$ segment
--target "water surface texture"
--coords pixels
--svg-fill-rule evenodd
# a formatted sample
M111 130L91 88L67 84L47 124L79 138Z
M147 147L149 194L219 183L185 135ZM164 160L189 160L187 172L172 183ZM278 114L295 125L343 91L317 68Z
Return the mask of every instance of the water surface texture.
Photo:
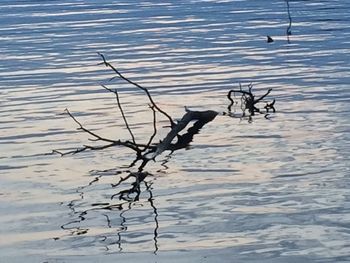
M0 262L135 262L350 262L350 180L349 175L350 103L350 2L346 0L289 1L289 16L287 1L247 0L178 0L174 1L88 0L2 0L0 6L0 183ZM106 137L117 139L130 139L113 96L101 87L100 83L119 89L122 102L137 141L145 142L152 133L152 114L143 93L118 78L108 81L114 73L103 66L97 52L103 53L109 61L129 78L148 88L159 105L175 118L182 118L185 105L192 109L226 111L228 102L225 94L229 89L252 83L258 95L272 87L271 97L276 99L277 113L266 120L263 115L256 115L251 122L221 115L206 125L187 149L178 150L170 156L165 152L146 167L150 174L142 184L139 201L131 202L110 197L131 187L132 179L113 187L126 173L127 167L133 160L135 154L124 148L116 147L61 157L50 153L55 149L69 149L92 143L87 135L76 130L77 126L63 111L66 107L88 128ZM167 129L159 130L158 140L165 136ZM268 34L275 42L267 43Z

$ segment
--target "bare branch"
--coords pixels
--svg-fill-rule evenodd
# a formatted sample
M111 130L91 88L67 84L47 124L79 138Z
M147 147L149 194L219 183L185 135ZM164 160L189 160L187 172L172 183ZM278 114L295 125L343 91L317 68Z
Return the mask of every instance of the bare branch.
M51 152L59 154L62 156L73 154L73 155L78 153L90 150L101 150L109 148L115 146L123 146L131 149L139 153L140 151L138 147L138 145L136 145L130 142L126 141L124 142L119 140L112 143L106 145L96 146L84 145L83 147L79 148L65 152L63 152L58 150L54 150Z
M122 107L120 102L119 97L117 90L118 89L113 90L109 88L104 85L101 85L102 87L111 92L115 94L116 95L116 99L118 107L120 111L125 124L128 131L131 137L134 144L136 144L134 135L133 134L128 123Z
M87 133L91 135L97 139L99 140L108 142L113 143L117 142L117 141L105 138L104 138L89 130L84 127L83 126L70 112L67 108L65 110L67 113L79 126L78 130L82 130Z
M159 108L153 100L152 95L151 97L150 93L147 88L145 88L127 78L118 71L113 65L108 62L103 54L99 53L98 53L101 57L103 60L103 64L107 67L111 68L118 76L127 82L144 91L149 99L150 102L153 106L156 109L161 113L168 118L171 125L172 126L176 125L175 124L170 115L169 115L164 111Z
M72 115L68 109L65 109L66 112L79 126L78 130L81 130L91 135L96 138L92 140L95 141L102 141L110 143L106 145L96 146L84 145L83 147L68 151L67 152L63 152L58 150L53 150L52 153L56 153L61 155L62 156L70 154L74 154L89 150L100 150L115 146L123 146L133 150L138 153L137 154L139 157L141 152L140 147L145 147L145 145L143 144L139 145L133 142L128 141L114 140L109 139L102 137L86 128Z
M231 109L234 103L234 101L231 96L232 96L232 93L237 93L241 94L241 107L243 114L243 118L245 115L245 110L248 110L251 116L255 115L255 112L262 113L261 110L256 105L260 102L267 96L269 95L272 90L273 89L269 89L264 95L257 99L256 100L254 95L252 92L253 85L249 83L248 87L248 91L242 90L242 88L240 84L240 89L238 90L233 89L228 92L227 97L229 99L230 103L228 106L228 115L232 116L231 113ZM268 113L269 108L274 110L273 106L274 102L270 104L267 103L265 107L264 107Z
M151 110L152 108L153 116L153 133L150 138L147 144L142 151L148 150L149 149L152 142L157 133L156 116L156 112L153 106L154 105L150 105Z
M111 64L107 61L104 55L98 52L98 53L101 57L103 60L103 64L107 67L111 68L120 78L140 89L144 91L146 94L149 100L155 109L161 113L166 117L168 118L171 125L172 126L176 125L175 124L173 120L168 113L167 113L158 107L156 103L154 101L150 93L147 88L145 88L127 78L122 74Z
M272 90L271 87L265 94L258 99L256 100L254 100L254 104L255 104L264 99Z
M208 110L209 111L190 111L188 110L184 116L182 118L171 130L164 139L164 140L160 142L155 150L151 150L144 154L143 157L146 160L154 160L156 156L160 154L164 151L168 149L172 141L175 137L179 135L179 132L183 130L191 120L198 120L206 118L211 118L211 120L215 118L216 117L218 113L217 112Z

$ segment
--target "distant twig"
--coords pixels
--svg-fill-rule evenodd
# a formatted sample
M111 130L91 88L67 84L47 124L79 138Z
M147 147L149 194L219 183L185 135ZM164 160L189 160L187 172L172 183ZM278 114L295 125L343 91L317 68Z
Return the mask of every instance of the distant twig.
M290 35L292 35L291 29L292 25L292 18L290 13L290 9L289 0L286 0L287 8L288 18L289 22L288 26L286 30L287 40L289 44L290 42Z
M233 89L228 92L227 97L229 99L230 103L228 106L228 114L232 113L231 112L231 109L234 103L234 101L232 98L232 94L236 93L241 94L241 106L243 113L243 117L245 114L245 110L249 110L248 111L250 115L251 116L255 115L256 112L261 113L261 109L258 108L257 104L260 102L269 95L272 90L273 89L268 89L268 91L257 99L256 100L255 96L252 91L253 85L249 83L248 87L248 91L246 91L242 89L241 84L239 90ZM264 108L265 108L267 113L269 109L272 109L275 113L274 104L274 100L271 104L267 103Z

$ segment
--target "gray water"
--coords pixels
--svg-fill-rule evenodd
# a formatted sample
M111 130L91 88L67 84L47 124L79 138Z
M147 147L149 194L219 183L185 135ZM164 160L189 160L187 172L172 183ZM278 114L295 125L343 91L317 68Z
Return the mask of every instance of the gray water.
M149 1L113 0L2 0L0 7L0 183L0 262L154 262L350 262L350 183L349 174L350 88L350 2L345 0L290 1L291 35L287 34L289 19L286 1L248 0ZM271 97L276 99L276 113L266 119L261 114L251 120L219 116L205 126L187 149L164 153L146 167L149 175L141 186L140 201L123 202L110 196L131 187L132 180L127 180L117 187L111 186L127 175L126 168L133 160L135 154L124 148L116 147L61 157L57 154L50 154L54 149L69 150L91 143L88 135L76 130L78 125L63 112L66 107L88 128L106 137L127 140L129 136L117 107L115 98L99 85L106 84L119 90L124 109L138 142L146 142L152 131L152 114L147 107L147 99L142 92L118 78L109 81L114 73L103 66L97 52L103 53L110 62L127 77L149 89L158 105L175 118L182 118L185 105L191 109L225 111L228 103L226 96L227 90L252 83L254 92L261 95L272 87ZM159 131L158 141L167 133L165 128ZM274 43L266 43L267 34L274 39ZM107 205L116 205L111 209L102 209Z

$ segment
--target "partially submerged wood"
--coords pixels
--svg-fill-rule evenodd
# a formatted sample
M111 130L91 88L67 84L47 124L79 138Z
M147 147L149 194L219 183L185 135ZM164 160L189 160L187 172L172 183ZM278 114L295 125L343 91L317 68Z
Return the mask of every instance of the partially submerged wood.
M180 121L172 127L170 131L167 135L157 146L155 150L156 151L151 150L143 156L147 160L153 160L164 151L169 149L172 141L173 141L175 137L179 136L179 133L185 128L186 128L189 123L189 122L197 120L209 122L213 120L218 114L218 112L209 110L207 111L193 111L187 110L185 115L182 117Z
M136 171L130 170L128 176L120 180L115 186L131 178L136 178L130 189L124 190L112 196L118 196L122 199L129 199L133 195L133 199L138 200L140 193L140 184L150 173L144 170L149 161L155 161L156 157L169 150L171 155L174 151L186 148L192 141L195 135L208 123L215 119L219 112L211 110L201 111L193 111L185 108L185 112L179 121L175 122L169 114L158 106L152 97L148 89L128 79L122 74L111 64L106 59L103 54L99 54L103 60L102 64L110 68L116 73L118 77L132 85L136 88L144 91L149 101L149 107L152 111L153 121L152 127L153 131L147 142L143 143L136 142L135 137L124 112L119 94L117 89L111 89L104 85L102 87L115 95L117 105L123 119L124 124L130 135L130 140L112 139L103 137L83 126L67 108L66 112L78 126L78 130L82 131L92 136L91 141L102 143L102 145L93 146L91 145L84 145L79 148L67 151L57 150L53 150L53 153L57 153L63 156L69 154L75 154L86 151L101 150L116 146L129 148L137 155L129 166L131 170L137 163L141 162ZM253 86L250 83L247 90L243 90L241 84L239 89L233 89L228 92L227 97L230 102L227 108L229 112L219 113L231 117L237 117L232 112L232 107L237 104L235 94L240 94L240 99L241 109L243 113L242 118L248 117L249 122L256 113L263 113L267 116L270 110L275 112L274 104L275 100L271 102L264 100L270 94L271 89L261 96L256 98L252 91ZM160 114L169 120L170 125L166 127L160 127L169 129L166 136L158 143L154 143L153 141L158 131L157 114ZM257 105L264 101L266 105L262 108ZM187 128L187 132L180 133Z
M80 227L80 223L85 220L88 213L99 210L103 212L108 227L110 228L112 224L108 214L105 214L104 211L122 211L119 216L123 219L122 213L131 209L133 202L139 201L145 191L149 193L148 201L154 212L154 219L155 223L154 238L155 254L158 249L157 243L158 227L157 210L153 202L152 186L147 182L146 177L154 175L145 169L146 165L151 161L155 161L157 157L167 151L171 153L164 157L160 164L163 168L163 172L168 168L166 164L175 151L187 148L193 140L194 136L199 133L204 126L215 119L219 114L228 117L236 118L233 107L240 104L242 112L241 117L250 121L255 114L260 114L264 113L266 118L270 111L275 112L274 104L276 100L270 101L265 101L266 97L270 94L271 88L260 97L256 97L252 90L252 85L248 85L248 90L243 90L240 84L240 89L232 89L226 94L229 101L227 108L227 112L221 112L210 110L200 111L190 110L185 107L185 112L178 121L174 121L173 118L156 104L147 88L145 88L127 78L122 74L100 54L103 60L103 64L113 70L117 76L137 88L145 92L149 102L149 108L152 113L153 121L151 129L153 130L149 138L145 138L146 142L140 143L140 139L136 140L131 127L122 106L122 102L117 89L111 89L105 85L101 86L106 90L114 94L118 108L122 117L125 126L130 136L129 140L113 139L107 138L87 128L66 108L65 113L78 125L77 130L84 132L90 136L90 140L96 143L93 145L85 145L76 149L69 149L65 151L59 150L53 150L53 153L57 153L62 156L70 154L77 154L86 151L90 151L101 150L116 146L117 147L127 147L135 157L128 167L113 174L118 175L119 180L115 183L111 185L113 191L108 202L93 203L89 208L79 212L74 206L75 200L71 201L68 205L77 216L77 218L61 226L62 229L71 231L71 235L82 235L87 233L88 229ZM154 143L154 139L160 129L168 129L164 138L157 143ZM157 115L161 115L169 120L170 125L163 127L159 127L158 119ZM86 187L98 182L101 174L89 183ZM239 104L234 94L239 94ZM262 103L266 103L264 107L260 107ZM96 146L97 142L101 144Z

